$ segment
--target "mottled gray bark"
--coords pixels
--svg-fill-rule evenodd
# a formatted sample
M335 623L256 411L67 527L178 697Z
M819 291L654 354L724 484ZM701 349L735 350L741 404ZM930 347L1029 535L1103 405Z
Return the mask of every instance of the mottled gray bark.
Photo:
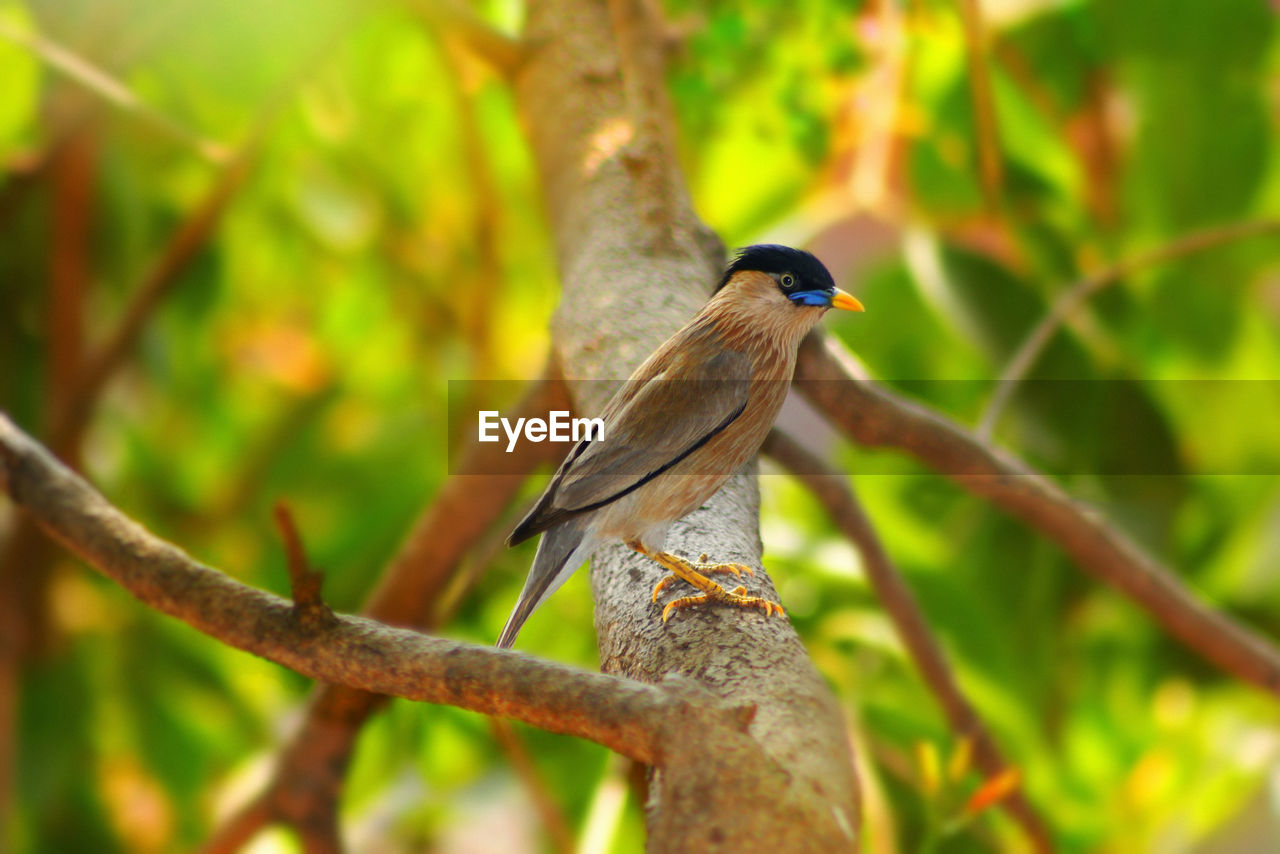
M550 0L530 4L526 38L534 50L516 77L519 102L542 179L558 252L564 294L553 324L554 345L579 411L593 415L609 396L604 383L573 383L573 379L624 379L643 358L693 315L705 299L725 259L718 240L696 219L674 160L653 52L660 41L642 3L622 0L609 6L598 0ZM749 726L704 715L672 730L654 777L649 808L650 851L840 851L854 848L859 820L856 783L843 715L786 619L716 605L679 612L664 626L649 593L663 573L655 564L619 545L602 548L591 561L602 669L652 683L671 673L690 677L732 705L755 708ZM760 568L759 503L754 467L732 478L711 502L674 527L667 548L695 559L705 551L714 561L737 561ZM777 600L771 580L759 568L747 590Z

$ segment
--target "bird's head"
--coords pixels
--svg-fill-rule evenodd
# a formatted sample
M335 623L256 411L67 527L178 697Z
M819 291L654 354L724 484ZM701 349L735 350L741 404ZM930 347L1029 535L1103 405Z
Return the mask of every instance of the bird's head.
M864 310L859 300L837 287L827 268L811 253L782 245L765 244L746 247L735 256L717 286L712 302L722 309L749 318L753 324L802 335L810 329L827 309L835 308L860 312Z

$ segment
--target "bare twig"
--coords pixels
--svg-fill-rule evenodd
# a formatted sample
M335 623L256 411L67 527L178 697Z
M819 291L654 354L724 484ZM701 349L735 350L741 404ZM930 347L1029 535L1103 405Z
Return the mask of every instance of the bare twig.
M324 602L321 595L323 574L310 568L303 543L290 510L284 503L277 503L274 509L274 517L285 545L292 597L294 602L295 615L304 631L317 632L331 625L335 618L332 611Z
M152 313L177 283L188 265L213 232L228 201L241 186L263 137L282 106L314 62L328 55L329 51L317 51L268 99L256 119L240 153L227 163L204 200L180 227L157 262L137 289L119 325L101 349L87 357L78 356L75 377L68 388L55 388L50 397L52 407L48 441L58 455L74 463L77 459L82 437L110 377L123 365ZM39 604L33 607L13 606L27 624L36 625L43 615L43 589L57 548L23 515L0 548L0 575L20 571L16 584L33 593L22 596ZM80 129L83 117L93 111L68 108L68 112L82 117L52 129L55 139ZM130 38L131 47L117 47L117 53L129 53L142 43L138 38ZM336 38L349 30L345 28L333 31ZM0 770L0 789L4 788L4 772ZM11 737L7 734L0 734L0 742Z
M1006 366L976 429L976 437L983 442L990 438L999 419L1019 384L1023 381L1059 328L1076 308L1099 292L1146 268L1175 260L1232 242L1258 236L1280 234L1280 220L1264 219L1208 228L1185 235L1169 243L1120 262L1074 283L1059 295L1048 312L1025 339Z
M201 157L213 163L224 163L229 154L223 145L201 136L142 101L131 90L108 73L72 51L38 33L23 31L0 20L0 37L29 50L58 72L117 107L144 119L195 150Z
M1009 765L982 719L962 691L940 645L910 589L894 565L844 474L840 473L776 428L771 433L763 449L812 492L841 530L861 553L866 575L928 688L934 695L957 737L972 739L977 763L986 776L995 776ZM1044 822L1020 790L1003 801L1003 805L1040 852L1052 851L1051 837Z
M965 37L969 80L977 127L980 175L985 203L989 212L999 211L1003 179L999 135L990 75L987 37L978 0L959 0L960 11Z
M986 446L969 432L927 408L900 397L863 377L853 358L833 340L812 334L802 346L795 377L798 389L857 442L867 446L900 448L975 494L998 505L1057 544L1083 570L1120 590L1187 646L1226 671L1280 697L1280 650L1260 635L1199 601L1171 572L1085 506L1073 500L1052 482L1013 456Z

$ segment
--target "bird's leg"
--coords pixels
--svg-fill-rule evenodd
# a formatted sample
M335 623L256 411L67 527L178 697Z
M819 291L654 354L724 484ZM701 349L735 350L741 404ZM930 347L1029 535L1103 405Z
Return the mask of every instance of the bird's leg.
M700 595L685 597L671 601L663 608L662 621L666 622L673 611L708 602L724 602L733 605L761 610L768 616L774 613L786 615L781 605L759 597L748 595L744 587L740 586L730 592L702 574L699 570L715 573L731 573L739 577L744 570L754 576L753 570L743 564L707 564L705 553L699 563L692 563L665 551L650 551L637 541L629 541L627 545L658 563L671 572L671 576L662 579L654 589L652 601L656 602L660 592L676 579L682 580L701 591Z

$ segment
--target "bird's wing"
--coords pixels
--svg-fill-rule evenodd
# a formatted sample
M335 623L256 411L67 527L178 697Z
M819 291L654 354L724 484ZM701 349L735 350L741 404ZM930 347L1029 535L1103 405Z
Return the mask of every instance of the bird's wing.
M647 379L632 379L605 411L604 438L575 446L533 511L515 530L508 542L517 543L570 517L601 507L631 492L687 457L731 424L744 411L749 397L752 368L750 357L744 353L717 347L693 347L674 350L671 363Z
M583 511L597 507L630 492L691 454L734 421L744 410L750 390L750 360L744 353L726 350L699 364L695 370L684 373L666 370L646 382L609 423L606 419L604 440L590 443L567 470L557 489L555 505L570 511ZM682 379L672 379L673 374L682 375Z

